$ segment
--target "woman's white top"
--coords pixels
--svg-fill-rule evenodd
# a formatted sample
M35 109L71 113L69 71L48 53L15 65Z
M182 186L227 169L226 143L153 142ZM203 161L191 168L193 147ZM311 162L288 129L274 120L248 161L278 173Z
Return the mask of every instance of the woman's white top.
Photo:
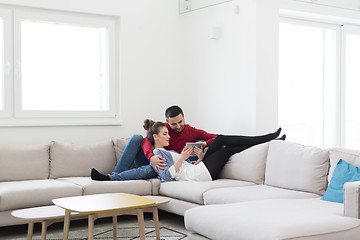
M184 161L177 172L176 173L174 165L169 168L169 170L171 177L178 181L212 181L212 178L208 170L205 165L202 161L198 164L197 165ZM179 159L180 155L179 153L172 151L169 152L171 153L174 163Z

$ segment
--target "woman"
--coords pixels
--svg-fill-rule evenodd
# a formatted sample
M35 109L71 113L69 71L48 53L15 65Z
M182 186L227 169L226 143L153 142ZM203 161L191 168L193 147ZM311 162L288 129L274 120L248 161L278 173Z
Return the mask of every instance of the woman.
M166 125L161 122L156 122L146 119L144 126L147 131L147 137L154 146L154 154L159 155L166 159L167 165L163 170L159 168L159 176L162 181L169 181L173 180L184 181L209 181L217 179L219 174L227 162L231 155L235 154L255 145L267 142L274 139L279 136L281 129L280 127L276 132L260 136L227 136L219 135L213 142L204 156L202 149L196 148L184 148L181 154L174 151L167 151L164 147L168 146L170 137ZM193 164L186 161L191 155L193 151L198 158L198 160ZM285 140L285 135L280 139Z

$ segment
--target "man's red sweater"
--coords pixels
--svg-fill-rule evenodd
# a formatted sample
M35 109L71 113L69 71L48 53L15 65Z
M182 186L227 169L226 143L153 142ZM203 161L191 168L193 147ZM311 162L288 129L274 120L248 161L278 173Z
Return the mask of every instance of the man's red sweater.
M168 150L174 150L180 154L187 142L195 142L199 140L203 140L206 141L208 147L210 145L214 139L219 135L215 134L211 134L199 129L194 128L187 124L184 125L184 129L182 132L178 133L171 129L168 123L166 123L169 132L170 138L169 142L169 146L165 147ZM153 147L149 140L145 137L141 144L142 148L147 159L150 159L153 155L154 157L153 151Z

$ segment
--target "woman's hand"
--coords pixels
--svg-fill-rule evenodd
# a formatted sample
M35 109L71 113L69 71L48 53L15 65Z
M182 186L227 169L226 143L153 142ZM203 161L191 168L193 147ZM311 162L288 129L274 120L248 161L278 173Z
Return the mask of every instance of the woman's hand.
M191 147L187 148L184 148L181 153L181 157L185 159L183 160L185 160L190 157L193 151L193 148Z
M164 170L164 166L168 165L166 164L166 160L162 157L158 155L155 155L150 158L150 161L153 165L158 173L159 173L159 169Z
M204 156L203 147L202 145L201 149L197 147L194 148L194 152L195 154L198 158L198 159L194 164L196 165L201 162Z
M185 160L191 156L193 150L192 147L188 147L190 148L184 148L181 153L179 159L175 162L173 166L174 166L176 172L178 172L182 164Z

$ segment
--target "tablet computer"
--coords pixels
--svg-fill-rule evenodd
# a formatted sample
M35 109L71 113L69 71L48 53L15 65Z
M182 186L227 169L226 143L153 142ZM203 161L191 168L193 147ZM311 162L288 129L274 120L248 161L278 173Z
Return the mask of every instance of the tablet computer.
M197 147L201 149L202 143L203 142L190 142L186 143L185 149L186 148L193 147ZM191 156L196 156L194 152L192 152Z

